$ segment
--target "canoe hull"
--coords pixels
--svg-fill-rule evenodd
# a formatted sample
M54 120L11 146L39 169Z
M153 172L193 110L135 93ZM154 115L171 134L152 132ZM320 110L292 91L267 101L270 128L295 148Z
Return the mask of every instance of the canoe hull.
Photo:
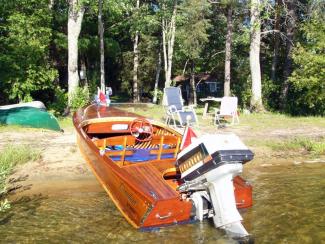
M29 107L15 107L17 108L3 109L0 110L0 123L8 125L18 125L28 127L38 128L42 128L57 131L61 130L60 126L57 120L54 116L43 110L37 108Z
M56 118L52 115L45 111L37 108L31 107L14 107L16 108L4 109L0 109L0 123L8 125L18 125L28 127L38 128L42 128L56 131L60 131L61 129Z
M31 107L40 109L45 110L46 110L46 108L44 104L40 101L31 101L33 102L21 103L8 105L0 106L0 110L4 110L13 108L24 107Z

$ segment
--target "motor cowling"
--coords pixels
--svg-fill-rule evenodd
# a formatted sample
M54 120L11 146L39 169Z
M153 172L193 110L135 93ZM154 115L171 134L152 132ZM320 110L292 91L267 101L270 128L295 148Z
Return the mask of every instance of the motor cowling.
M236 135L232 134L215 134L211 135L206 135L198 138L178 155L177 161L177 165L181 173L181 177L185 182L179 186L179 191L187 194L190 199L193 203L195 210L196 218L201 221L205 218L212 217L216 227L223 229L231 236L235 238L248 236L247 232L241 223L242 219L236 207L236 203L234 191L233 179L242 172L243 164L253 159L254 154L246 147Z

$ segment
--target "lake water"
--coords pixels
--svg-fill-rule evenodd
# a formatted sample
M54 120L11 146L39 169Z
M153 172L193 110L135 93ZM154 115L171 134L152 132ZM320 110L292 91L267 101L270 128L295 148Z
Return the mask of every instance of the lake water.
M235 243L214 227L211 221L200 223L188 224L163 228L155 232L141 232L131 227L121 215L107 195L94 178L84 181L61 182L55 190L45 187L41 194L31 194L20 197L16 195L10 197L16 200L11 209L5 213L0 213L0 242L33 242L42 243L46 242L57 243L78 242L97 243L191 243ZM302 165L262 167L250 169L244 176L254 185L254 206L242 212L245 227L252 235L256 243L324 243L325 237L325 164L300 164ZM26 190L24 194L29 194Z

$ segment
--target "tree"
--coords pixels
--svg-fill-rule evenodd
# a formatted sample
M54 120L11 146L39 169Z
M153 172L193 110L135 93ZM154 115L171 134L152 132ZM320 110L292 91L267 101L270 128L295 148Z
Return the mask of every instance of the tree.
M288 12L287 13L286 34L286 51L284 67L283 74L284 82L282 87L281 96L281 102L280 106L283 110L284 109L286 102L287 97L289 88L289 83L288 79L292 71L292 55L294 44L294 37L296 26L297 17L296 14L297 1L295 0L287 0L285 1L284 1Z
M252 84L252 95L250 105L252 110L258 112L264 110L262 102L262 88L261 79L260 58L260 54L261 32L261 25L260 12L261 4L260 0L251 0L251 19L250 21L251 33L250 54L249 52L250 65Z
M171 83L171 79L172 65L174 48L176 28L177 3L177 0L174 0L168 1L163 0L161 4L162 12L161 18L162 28L163 51L164 60L165 82L165 87L169 87Z
M162 62L161 55L161 45L159 45L157 61L156 73L155 80L154 88L153 103L155 104L157 103L158 89L159 80L161 69L161 60Z
M81 28L83 16L85 10L83 5L81 1L75 0L69 0L68 24L68 88L69 106L71 103L73 95L76 91L79 85L78 61L78 40Z
M190 65L190 96L189 103L196 105L197 103L196 85L195 82L196 64L201 57L202 50L204 45L208 41L209 35L208 37L207 31L211 26L209 20L206 19L207 13L209 12L210 4L204 0L200 1L194 0L188 0L179 5L179 25L177 33L178 51L178 56L183 56L185 60L185 66L184 70L186 70L187 64L188 62Z
M271 78L274 82L276 79L277 66L278 64L279 58L280 34L280 30L281 12L281 8L282 0L276 0L275 11L275 17L274 32L273 34L274 38L274 42L273 55L271 71Z
M230 96L230 92L231 74L231 47L232 43L233 27L233 20L232 22L233 14L233 9L231 4L229 4L226 11L227 13L227 32L226 36L225 53L225 70L224 89L224 96Z
M301 35L300 40L294 48L293 53L294 68L292 74L289 78L290 86L291 88L288 94L288 112L300 115L320 115L325 116L325 38L325 19L323 13L318 13L316 12L311 19L302 24L300 28Z
M11 1L1 1L0 4L0 63L0 80L1 100L6 103L10 102L25 101L29 101L33 99L36 93L43 93L54 88L58 73L53 67L50 62L49 53L50 43L52 36L51 26L52 16L50 13L51 9L49 8L48 1L42 0L38 1L34 0L28 1L15 0Z
M104 48L104 28L102 12L103 6L103 0L98 0L98 31L100 43L100 85L101 89L104 93L105 89L105 75Z
M133 45L133 51L134 55L133 64L133 102L135 103L140 101L139 91L138 84L138 76L139 58L139 52L138 48L139 36L139 31L137 30L136 29L135 33ZM140 0L137 0L136 3L136 11L139 11L140 4Z

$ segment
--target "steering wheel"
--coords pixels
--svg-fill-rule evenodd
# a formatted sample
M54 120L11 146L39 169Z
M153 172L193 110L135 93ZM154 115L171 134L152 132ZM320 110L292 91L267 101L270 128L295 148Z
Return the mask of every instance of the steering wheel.
M130 131L131 135L135 137L136 141L143 142L150 141L153 135L153 128L151 123L147 120L143 118L137 118L133 120L130 127Z

